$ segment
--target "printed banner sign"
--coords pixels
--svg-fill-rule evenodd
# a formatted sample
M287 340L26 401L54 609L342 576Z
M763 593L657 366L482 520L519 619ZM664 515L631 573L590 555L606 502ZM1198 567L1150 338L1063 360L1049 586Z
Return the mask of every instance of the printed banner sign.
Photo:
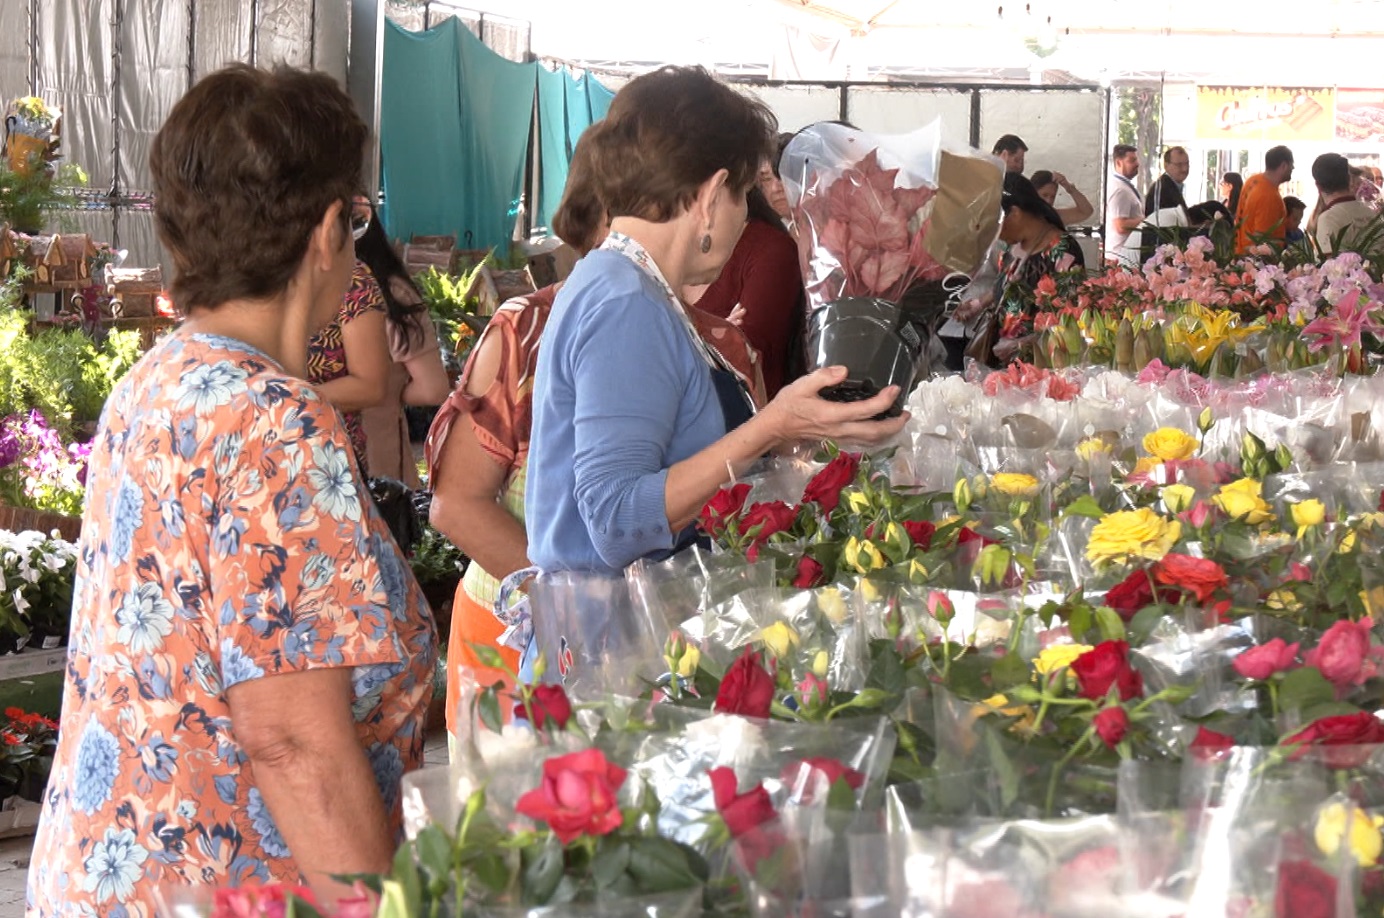
M1197 89L1197 139L1214 142L1245 141L1330 141L1334 135L1334 91L1326 88L1273 88L1207 87Z
M1336 94L1335 136L1337 140L1358 143L1384 143L1384 90L1340 89Z

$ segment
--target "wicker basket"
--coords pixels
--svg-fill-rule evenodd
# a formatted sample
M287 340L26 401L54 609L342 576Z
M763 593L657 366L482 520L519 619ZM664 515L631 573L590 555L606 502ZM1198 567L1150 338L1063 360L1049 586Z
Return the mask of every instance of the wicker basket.
M82 525L81 517L23 508L0 503L0 529L18 532L32 530L47 533L57 529L62 538L75 543L80 536Z

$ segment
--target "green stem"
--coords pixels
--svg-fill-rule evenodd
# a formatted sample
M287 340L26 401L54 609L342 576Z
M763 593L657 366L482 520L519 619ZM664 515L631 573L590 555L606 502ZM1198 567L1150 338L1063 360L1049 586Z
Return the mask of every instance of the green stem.
M1046 818L1051 818L1056 790L1061 773L1076 755L1081 748L1086 744L1094 733L1094 726L1088 728L1073 746L1067 752L1054 768L1051 774L1047 791L1044 810Z
M1276 723L1279 713L1279 704L1278 685L1271 679L1265 683L1267 685L1271 704L1271 716Z

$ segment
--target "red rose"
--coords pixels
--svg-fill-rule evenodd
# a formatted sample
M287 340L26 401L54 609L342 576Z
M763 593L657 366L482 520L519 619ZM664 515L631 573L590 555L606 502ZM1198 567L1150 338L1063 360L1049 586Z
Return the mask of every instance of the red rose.
M516 811L535 820L545 822L564 845L583 835L596 836L608 834L621 825L622 817L616 795L626 777L626 771L608 762L599 750L589 749L547 759L543 765L542 785L520 797L516 805Z
M805 589L811 589L821 585L824 571L822 565L809 556L804 555L798 562L796 576L792 582L792 586Z
M720 489L703 507L698 517L698 525L701 530L714 538L719 536L724 530L727 522L740 512L751 489L750 485L741 483L729 488Z
M811 805L817 798L819 790L828 793L838 780L844 780L852 790L857 790L864 784L865 776L836 759L818 755L786 764L781 772L780 780L791 793L792 799L801 805Z
M1306 860L1292 860L1279 863L1276 894L1275 915L1279 918L1332 918L1336 915L1337 881L1335 877Z
M1103 603L1117 612L1125 622L1130 621L1136 613L1155 602L1153 583L1148 572L1144 570L1136 570L1107 592ZM1158 601L1171 603L1177 601L1177 592L1165 587L1158 592Z
M926 521L903 521L902 525L913 544L923 551L929 551L932 538L937 528L933 523Z
M1107 746L1114 748L1126 735L1130 722L1127 712L1121 707L1116 706L1103 709L1094 716L1092 725L1101 739Z
M816 502L826 514L834 511L838 504L841 490L855 478L859 462L859 456L854 454L840 453L810 480L803 492L803 503Z
M555 724L558 730L564 729L572 714L571 704L562 686L554 684L542 684L532 688L530 704L534 729L542 729L550 718ZM529 712L517 696L513 715L520 719L528 719Z
M1105 698L1112 686L1117 687L1121 699L1127 701L1142 694L1143 689L1142 676L1130 666L1128 655L1129 645L1123 641L1105 641L1078 657L1071 665L1071 671L1077 676L1080 695L1093 701Z
M1215 758L1233 748L1235 744L1234 738L1199 725L1197 734L1190 745L1190 749L1201 758Z
M1384 648L1371 647L1372 619L1367 617L1357 622L1338 621L1324 633L1317 647L1307 652L1304 658L1307 665L1315 667L1342 693L1351 687L1360 685L1379 672L1378 658L1384 653Z
M775 691L775 681L760 663L758 652L748 646L727 671L720 684L714 706L714 711L759 718L768 718Z
M1214 560L1195 558L1187 555L1172 553L1164 556L1153 568L1154 580L1161 584L1180 588L1194 594L1200 603L1205 603L1216 590L1227 587L1229 582L1224 569Z
M778 817L768 793L761 783L744 794L738 794L738 779L731 768L716 767L709 772L716 807L732 836L738 838L763 824L775 821Z
M752 536L756 542L762 542L775 533L790 529L796 521L798 510L781 501L753 503L743 515L739 526L741 533ZM760 527L756 533L755 527Z
M1265 644L1243 651L1232 662L1233 667L1238 674L1245 678L1260 681L1266 681L1276 673L1288 670L1294 666L1299 647L1299 643L1287 644L1280 638L1275 638Z
M1306 753L1308 747L1314 745L1328 747L1360 747L1384 743L1384 724L1370 713L1361 711L1354 714L1331 716L1318 719L1302 730L1282 741L1282 745L1302 745L1291 757L1299 758ZM1357 768L1369 758L1369 751L1356 748L1341 748L1324 751L1323 760L1330 768Z

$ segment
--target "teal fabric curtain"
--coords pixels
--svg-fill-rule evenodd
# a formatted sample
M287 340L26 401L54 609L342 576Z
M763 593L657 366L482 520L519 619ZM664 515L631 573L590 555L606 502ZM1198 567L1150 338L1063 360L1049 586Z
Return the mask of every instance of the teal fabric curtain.
M380 140L386 206L382 216L390 236L407 240L414 234L455 234L461 248L496 248L505 253L514 229L529 144L538 65L513 63L492 52L454 17L423 33L408 32L392 22L386 22Z
M587 73L576 79L567 71L549 72L540 68L538 80L538 113L540 132L540 181L538 206L535 211L536 225L551 226L552 216L560 201L570 163L571 153L581 135L589 126L605 117L614 94Z
M461 113L460 46L455 33L459 23L453 18L440 26L422 33L409 32L388 21L385 26L380 135L383 189L387 200L381 214L390 237L407 240L414 234L459 234L468 203L467 189L458 171L464 148Z
M381 215L390 236L406 240L415 234L455 234L462 248L507 248L515 227L535 115L539 134L537 199L531 212L536 225L549 226L565 184L572 149L582 131L606 114L614 94L587 73L576 79L568 71L550 72L536 63L517 64L492 52L454 17L419 34L386 22L380 129L382 177L386 203Z

